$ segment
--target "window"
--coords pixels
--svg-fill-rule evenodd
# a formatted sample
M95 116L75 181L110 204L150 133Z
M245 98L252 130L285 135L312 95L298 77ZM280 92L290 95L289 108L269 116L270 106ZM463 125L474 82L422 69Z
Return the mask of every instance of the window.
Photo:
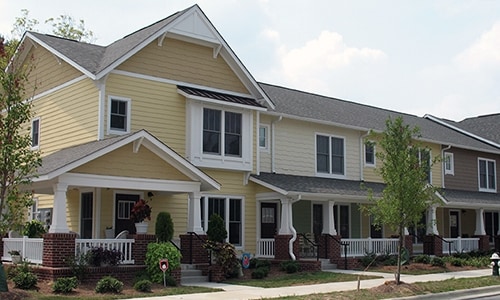
M206 153L219 155L222 153L229 156L241 157L242 153L242 114L231 112L205 108L203 110L203 152ZM224 122L221 121L223 117Z
M479 191L496 191L496 165L494 160L479 158L478 161L478 169Z
M217 214L223 218L228 234L228 242L236 246L241 246L243 241L242 234L243 221L242 218L242 199L234 197L200 197L201 211L201 222L205 232L208 228L208 222L212 214Z
M40 118L36 118L32 120L31 135L31 146L33 149L37 149L39 148L40 132Z
M375 143L371 142L367 142L364 147L365 147L365 165L370 166L374 166L375 164Z
M322 173L336 175L343 175L345 174L344 139L337 137L320 135L316 135L316 164L318 173Z
M113 97L109 97L109 129L110 133L119 134L126 133L130 131L130 109L131 111L130 103L130 99L121 98Z
M259 130L259 146L261 150L267 150L268 148L268 136L269 126L265 125L260 125Z
M130 218L130 213L132 209L135 204L135 201L123 200L118 200L117 205L117 219L122 220L129 220Z
M444 166L445 174L455 175L454 174L454 158L453 153L444 152Z
M38 206L38 198L33 198L33 203L29 210L29 215L28 217L29 221L34 220L41 220L40 211L39 213Z

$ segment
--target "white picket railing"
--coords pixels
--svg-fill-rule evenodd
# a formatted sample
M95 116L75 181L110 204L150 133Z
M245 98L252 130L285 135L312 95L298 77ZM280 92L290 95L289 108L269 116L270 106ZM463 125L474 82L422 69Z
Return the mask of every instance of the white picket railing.
M448 253L451 248L451 253L469 252L474 251L479 249L479 238L463 238L459 237L457 238L445 238L443 242L442 243L442 250L443 254L448 254ZM446 241L451 242L451 244L447 243Z
M367 253L384 254L397 254L398 245L399 241L397 238L375 238L353 239L346 239L342 238L341 241L347 243L348 243L347 250L347 257L357 257L366 255ZM342 249L342 255L344 250Z
M259 239L257 243L257 251L256 255L257 257L268 258L274 258L275 250L275 240L271 238L272 239Z
M134 264L134 260L132 256L132 244L136 241L133 239L76 239L75 242L76 249L75 250L75 255L82 255L94 248L102 247L104 249L113 250L117 250L122 253L123 261L120 262L120 264Z
M3 238L4 247L2 257L1 259L5 261L12 261L12 258L9 252L15 250L19 251L21 255L22 259L35 264L42 264L43 246L43 238L29 238L25 236L21 238Z

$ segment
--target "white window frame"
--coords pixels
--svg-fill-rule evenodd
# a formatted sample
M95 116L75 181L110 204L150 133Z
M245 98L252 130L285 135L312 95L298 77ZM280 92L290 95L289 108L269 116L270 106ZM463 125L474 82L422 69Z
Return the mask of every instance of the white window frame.
M38 150L40 146L41 128L41 118L39 117L35 117L37 118L32 119L31 124L31 149L34 150ZM38 122L37 131L38 136L37 137L37 143L35 144L33 143L35 131L35 127L33 123Z
M130 133L131 128L131 100L132 99L123 97L115 96L110 96L112 95L108 96L108 105L107 120L108 118L107 126L108 134L113 134L120 135ZM111 127L111 111L112 101L117 101L126 102L127 107L126 116L125 130L119 130L112 128Z
M496 165L496 161L493 159L478 157L477 167L478 185L479 191L488 192L496 192L497 190L497 182ZM494 168L494 172L495 172L494 176L495 188L491 188L488 186L486 188L482 188L481 186L480 177L480 163L481 161L485 161L486 165L486 171L487 173L488 171L488 162L493 162ZM488 185L488 174L489 176L488 172L486 175L486 184Z
M375 142L371 141L367 141L372 145L373 149L373 163L371 163L367 162L367 158L366 154L367 146L368 145L364 144L364 165L367 167L375 167L376 165L376 146Z
M346 143L346 138L343 136L329 134L321 133L316 133L314 143L314 151L315 159L314 161L315 165L314 165L316 176L320 177L337 178L347 178L346 171L347 160ZM329 141L328 143L329 147L329 158L328 173L324 172L318 172L317 163L317 142L318 136L328 137ZM343 139L343 174L332 173L332 164L331 160L332 154L332 149L331 144L332 138Z
M33 203L30 207L28 219L29 221L36 220L40 220L41 222L41 218L39 210L39 201L38 197L35 197L32 199Z
M259 149L262 151L269 151L269 134L270 126L266 124L260 124L259 127L258 139ZM260 133L261 133L260 130L263 129L264 129L265 133L264 140L265 145L263 147L260 143L261 138Z
M208 213L208 198L224 198L224 208L225 216L221 216L224 220L226 229L228 234L228 236L225 241L229 242L229 227L230 219L229 221L230 213L230 200L235 199L241 201L241 212L240 210L241 218L241 234L240 238L241 240L241 244L236 244L234 245L236 249L244 249L245 233L245 216L244 212L245 208L245 199L243 196L225 195L216 195L209 194L205 195L202 195L201 199L203 200L203 207L202 211L204 215L202 219L203 221L202 227L203 227L205 232L207 231L208 227L209 218Z
M443 167L445 174L450 175L454 175L454 154L450 152L445 152L444 154Z

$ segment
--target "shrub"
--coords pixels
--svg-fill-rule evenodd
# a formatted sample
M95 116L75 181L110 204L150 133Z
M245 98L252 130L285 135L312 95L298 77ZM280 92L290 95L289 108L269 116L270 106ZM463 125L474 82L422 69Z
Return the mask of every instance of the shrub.
M106 276L101 279L98 282L96 286L95 291L98 293L119 293L122 291L123 287L123 282L122 282L117 279L110 276Z
M300 267L300 265L296 262L298 261L284 261L286 262L282 262L280 266L282 271L284 271L287 273L295 273L299 271Z
M239 263L234 245L227 243L222 243L209 240L204 244L204 248L211 251L212 255L214 255L216 264L222 266L223 271L226 277L231 277Z
M41 238L43 234L45 234L47 231L44 225L41 221L35 219L26 223L23 230L23 234L24 236L28 236L30 238Z
M136 282L133 287L136 291L143 292L151 292L152 284L153 283L149 280L147 279L143 279Z
M452 266L461 267L464 265L464 259L462 259L457 257L453 257L450 259L450 263Z
M176 247L169 243L149 243L147 249L145 261L146 267L147 272L152 282L159 283L163 283L163 273L160 269L158 263L160 259L168 259L169 263L169 269L166 271L169 276L171 274L171 270L176 269L180 267L181 255L180 251Z
M89 264L91 253L90 251L85 253L74 256L71 256L66 259L65 262L71 270L73 276L75 276L78 280L82 281L86 277L87 273L87 268Z
M91 265L96 266L100 266L103 264L107 264L112 265L114 266L119 264L122 260L123 255L122 254L119 250L113 249L105 249L102 247L96 247L91 249L90 254L89 260Z
M155 233L158 240L158 242L169 242L173 237L174 231L174 227L173 222L171 216L168 212L160 212L157 216L155 227Z
M264 267L269 268L271 267L271 262L268 260L258 260L256 263L255 268L260 268Z
M359 259L360 262L362 266L366 268L367 267L374 264L374 261L375 263L377 257L375 253L373 252L367 252L363 257Z
M72 292L78 285L78 281L76 277L66 277L64 278L59 278L55 281L53 286L52 287L53 292L56 293L61 293L66 294Z
M430 264L431 260L431 257L428 255L424 254L420 254L416 256L413 259L414 262L417 263Z
M36 275L32 273L28 263L24 260L22 263L18 265L16 272L12 280L14 283L16 288L24 289L26 290L31 289L35 287L38 279Z
M442 258L438 257L433 257L431 261L431 265L433 266L442 267L446 267L445 262Z
M224 224L224 220L217 214L212 214L211 216L208 224L207 235L208 240L222 243L227 237L227 231Z
M251 274L251 277L254 279L261 279L267 276L270 269L263 267L255 269Z
M393 256L395 255L391 256L387 256L385 260L381 263L386 266L396 266L397 264L397 256ZM401 264L403 265L403 258Z
M256 258L254 257L250 259L250 261L249 268L252 269L256 268L256 264L257 264L259 260Z

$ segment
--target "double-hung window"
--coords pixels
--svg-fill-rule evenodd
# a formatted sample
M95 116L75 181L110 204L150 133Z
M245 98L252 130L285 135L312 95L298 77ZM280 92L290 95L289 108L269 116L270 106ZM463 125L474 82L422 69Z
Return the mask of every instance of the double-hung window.
M268 150L268 136L269 126L267 125L260 125L259 130L259 148L262 150Z
M454 174L454 158L453 153L445 152L444 155L444 166L445 174L455 175Z
M496 191L496 164L494 160L483 158L478 158L478 172L479 190L482 191L492 191L492 192Z
M39 148L40 136L40 118L36 118L32 120L31 133L31 148L33 149L37 149Z
M242 215L243 203L243 199L238 197L220 196L208 196L200 198L201 214L201 224L205 231L208 229L208 223L212 214L218 214L224 221L228 235L228 242L236 246L242 246L243 236L243 219Z
M222 152L225 155L230 156L241 157L242 153L242 114L233 112L204 108L203 111L203 153L220 155Z
M332 136L322 135L316 135L316 169L317 173L325 174L338 175L345 175L345 159L344 138Z
M130 99L115 97L109 97L109 120L108 124L110 133L121 134L130 132L130 127L131 101Z
M373 142L366 142L364 148L365 146L365 165L368 166L375 166L375 143Z

